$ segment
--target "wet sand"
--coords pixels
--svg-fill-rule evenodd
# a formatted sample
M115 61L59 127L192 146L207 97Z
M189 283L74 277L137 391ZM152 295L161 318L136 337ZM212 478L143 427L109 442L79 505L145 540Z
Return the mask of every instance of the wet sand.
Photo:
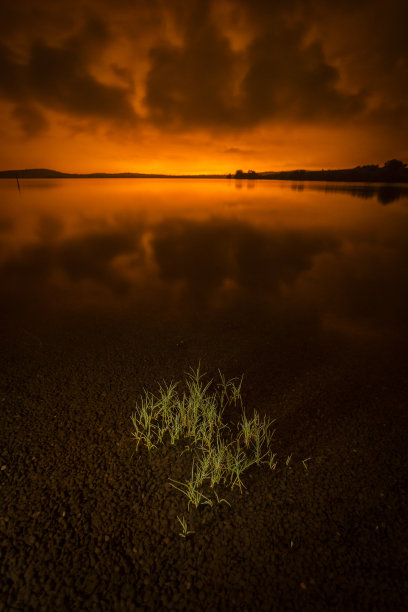
M1 440L0 553L1 610L139 610L144 609L201 610L402 610L407 608L407 386L402 358L393 344L373 347L364 340L356 346L331 338L313 339L296 344L297 324L280 332L288 343L276 341L280 330L267 329L260 320L211 321L175 326L107 320L77 318L68 322L51 319L33 326L10 324L2 339L0 436ZM135 451L130 416L143 387L153 390L158 380L180 380L188 368L199 362L212 377L219 369L229 377L244 374L243 394L246 406L276 419L276 451L281 459L277 470L253 467L244 477L245 490L224 491L231 504L187 509L186 497L171 487L167 478L187 479L191 459L182 447ZM185 516L194 532L188 539L181 538L177 516ZM311 457L306 471L302 459ZM239 416L231 411L228 417L232 421Z

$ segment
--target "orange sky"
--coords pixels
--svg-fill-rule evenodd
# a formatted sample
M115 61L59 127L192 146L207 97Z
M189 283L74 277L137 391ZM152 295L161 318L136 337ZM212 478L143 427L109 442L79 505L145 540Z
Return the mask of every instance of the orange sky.
M324 0L120 0L37 0L2 0L0 11L0 136L3 146L0 153L0 169L44 167L70 172L115 171L190 173L233 172L238 168L259 170L350 167L367 163L381 163L393 157L408 161L407 126L408 72L407 40L408 4L405 0L337 0L335 5Z

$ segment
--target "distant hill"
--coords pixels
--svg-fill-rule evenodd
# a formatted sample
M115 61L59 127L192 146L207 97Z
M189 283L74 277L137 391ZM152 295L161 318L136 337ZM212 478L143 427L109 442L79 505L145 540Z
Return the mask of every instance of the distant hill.
M161 175L134 173L116 173L112 174L108 173L91 173L87 174L59 172L59 171L47 169L24 169L20 170L12 170L0 171L0 178L59 178L136 178L155 177L160 178L166 175Z
M90 173L86 174L76 173L68 173L47 169L22 169L20 170L12 170L0 171L0 178L5 178L34 179L38 178L43 179L55 178L62 179L67 178L72 179L79 178L226 178L226 175L175 175L157 174L135 173Z

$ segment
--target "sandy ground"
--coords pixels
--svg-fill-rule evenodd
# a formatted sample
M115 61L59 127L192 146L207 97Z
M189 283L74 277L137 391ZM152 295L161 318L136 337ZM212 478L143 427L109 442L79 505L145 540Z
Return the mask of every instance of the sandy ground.
M282 331L267 329L258 321L194 323L171 327L145 323L77 318L66 322L51 319L35 326L12 324L3 332L1 357L0 472L0 609L9 610L342 610L407 610L407 387L404 363L395 346L354 346L327 337L296 343L297 328ZM243 395L247 406L277 419L276 448L281 461L277 470L253 467L244 478L246 488L241 495L238 490L224 492L231 503L188 509L185 497L169 485L168 476L179 480L188 475L188 451L180 456L181 449L135 450L130 417L142 387L153 389L157 381L181 379L188 368L199 362L212 377L219 367L228 377L244 374ZM184 516L195 533L186 539L180 537L177 516ZM301 459L311 457L306 471ZM293 452L291 463L287 467L284 459Z

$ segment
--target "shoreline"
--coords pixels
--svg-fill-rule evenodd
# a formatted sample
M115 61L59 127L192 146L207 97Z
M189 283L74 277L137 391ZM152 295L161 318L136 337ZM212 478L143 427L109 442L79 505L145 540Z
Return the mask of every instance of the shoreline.
M285 357L259 351L245 328L225 330L208 336L208 330L159 328L153 323L141 329L134 323L125 327L77 320L71 326L38 328L29 335L17 327L5 335L2 370L1 463L2 601L9 607L65 609L244 609L329 609L370 610L403 609L408 597L405 578L404 539L407 504L406 477L406 387L402 364L398 372L384 352L383 363L374 363L367 352L345 351L332 362L325 361L324 352L316 359L285 365ZM277 452L282 458L293 452L293 464L272 471L265 467L251 469L244 477L245 490L225 492L232 506L188 508L184 495L169 486L168 476L180 481L188 477L187 453L166 447L135 453L130 416L142 388L153 390L158 382L176 380L200 360L210 376L224 370L228 377L244 373L244 404L276 419ZM181 539L177 516L184 516L195 534ZM311 456L307 471L301 460Z
M15 179L58 179L65 179L70 178L74 179L109 178L124 178L139 179L143 178L158 179L224 179L240 181L245 180L253 181L260 180L272 180L307 181L361 183L378 183L382 184L397 183L403 184L408 182L408 170L403 163L399 162L401 166L397 168L364 166L351 169L323 170L303 170L257 172L253 171L244 172L239 170L234 175L230 173L220 174L185 174L143 173L105 173L101 172L87 173L69 173L46 169L25 169L0 171L0 178Z

